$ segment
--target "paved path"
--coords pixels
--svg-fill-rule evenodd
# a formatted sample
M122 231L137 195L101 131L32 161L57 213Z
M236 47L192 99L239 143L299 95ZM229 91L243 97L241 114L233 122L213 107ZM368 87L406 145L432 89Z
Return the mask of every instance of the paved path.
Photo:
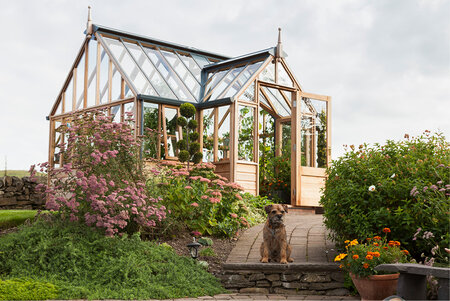
M323 216L312 214L288 214L285 221L287 236L288 240L292 247L292 257L295 263L309 262L314 263L332 262L337 254L334 248L334 243L327 239L327 232L323 222ZM259 262L260 256L260 246L263 239L262 231L264 224L247 229L239 240L227 259L227 263L255 263Z
M250 301L255 300L330 300L328 301L337 300L360 300L360 297L350 296L331 296L309 295L284 295L272 294L268 295L254 294L222 294L211 297L212 296L207 296L196 298L192 298L174 299L174 301L195 301L206 300L210 301L227 300L235 301L240 300ZM167 301L172 301L170 300L164 300Z

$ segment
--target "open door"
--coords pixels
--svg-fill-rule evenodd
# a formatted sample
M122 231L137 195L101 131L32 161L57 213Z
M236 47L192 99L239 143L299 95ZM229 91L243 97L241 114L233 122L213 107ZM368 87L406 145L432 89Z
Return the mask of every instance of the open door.
M292 205L299 206L315 207L319 206L319 202L321 195L320 191L323 186L326 177L325 172L331 161L331 97L303 92L298 92L293 106L291 119L292 129L291 182L291 195Z

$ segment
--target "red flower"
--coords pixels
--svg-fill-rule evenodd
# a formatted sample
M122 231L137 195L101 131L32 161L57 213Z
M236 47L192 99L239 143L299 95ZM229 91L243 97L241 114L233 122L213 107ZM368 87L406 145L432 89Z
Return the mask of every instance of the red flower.
M390 233L391 232L390 228L384 228L383 231L385 233Z

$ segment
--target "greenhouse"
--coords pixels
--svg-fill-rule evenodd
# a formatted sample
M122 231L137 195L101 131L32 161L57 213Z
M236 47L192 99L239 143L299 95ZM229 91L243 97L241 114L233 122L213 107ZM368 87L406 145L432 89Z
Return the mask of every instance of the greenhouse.
M49 115L50 127L49 163L57 169L64 162L59 145L64 142L65 136L59 130L62 125L69 123L74 113L99 109L107 110L115 122L123 122L128 114L134 117L135 136L144 138L142 154L143 159L177 160L177 143L182 137L182 132L176 122L181 104L188 102L196 106L200 149L203 154L203 161L214 163L217 173L242 186L247 192L279 198L295 206L317 207L331 153L330 140L330 97L304 92L286 61L287 56L282 47L280 30L277 46L237 57L229 57L210 52L92 24L89 20L85 39Z

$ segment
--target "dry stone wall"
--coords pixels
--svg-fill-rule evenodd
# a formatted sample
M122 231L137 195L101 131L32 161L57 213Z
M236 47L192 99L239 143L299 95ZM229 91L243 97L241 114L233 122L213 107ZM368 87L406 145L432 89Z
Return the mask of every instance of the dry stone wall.
M44 198L35 192L35 188L37 184L47 181L45 178L30 179L30 177L26 177L20 178L13 176L5 176L0 178L0 210L7 209L44 209L45 202Z

